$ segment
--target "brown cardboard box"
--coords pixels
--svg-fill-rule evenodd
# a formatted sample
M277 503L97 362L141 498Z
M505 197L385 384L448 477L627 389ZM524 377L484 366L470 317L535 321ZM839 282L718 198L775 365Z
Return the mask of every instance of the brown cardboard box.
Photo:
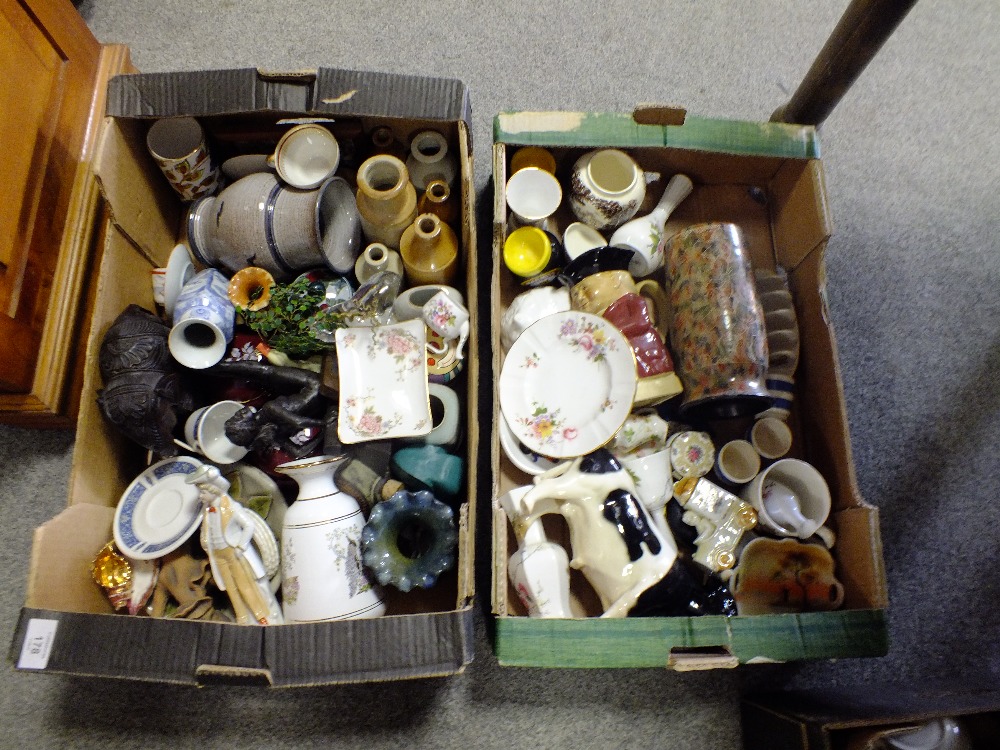
M403 594L388 592L389 615L378 619L257 627L117 615L90 577L91 561L111 536L111 522L122 491L146 466L146 453L111 428L97 409L95 397L102 384L97 364L100 343L112 320L131 302L154 310L149 270L162 265L183 234L185 210L145 150L145 133L154 118L186 114L199 118L218 154L245 152L276 141L276 123L289 118L327 117L334 132L357 134L387 124L401 140L426 127L442 131L461 164L462 246L467 249L459 282L471 311L477 310L475 239L468 89L460 81L327 69L281 74L245 69L121 76L110 81L107 112L93 164L111 218L103 225L91 330L88 342L79 420L66 510L36 530L25 603L9 655L23 669L193 684L220 680L291 686L438 676L459 673L473 657L473 537L478 438L473 419L465 419L466 494L460 507L458 564L434 588ZM454 383L463 399L465 416L477 414L477 369L469 365ZM466 351L469 364L477 361L475 326Z
M494 260L492 293L494 413L501 420L496 384L503 363L498 328L503 312L521 288L501 260L508 211L504 191L512 154L521 146L536 145L550 149L557 162L557 175L564 175L580 155L596 147L625 148L645 170L663 175L637 215L649 212L670 176L679 171L691 177L696 189L668 220L667 233L701 221L730 221L740 225L755 268L773 270L778 264L788 271L800 328L801 348L793 413L794 455L813 463L828 481L834 501L830 522L839 537L835 551L837 575L845 587L844 607L837 611L765 616L602 619L598 603L584 580L572 573L571 585L585 618L549 620L529 618L508 580L508 558L517 548L510 525L496 498L514 486L529 484L532 479L514 466L500 448L496 424L492 438L493 516L493 609L496 616L495 649L501 664L516 666L631 667L665 666L688 669L734 666L739 663L885 654L887 650L885 612L887 597L877 509L863 501L856 484L834 335L827 316L823 254L831 230L816 132L810 127L703 119L676 110L647 108L633 115L573 112L511 112L497 116L494 131ZM565 203L556 218L560 227L573 220Z

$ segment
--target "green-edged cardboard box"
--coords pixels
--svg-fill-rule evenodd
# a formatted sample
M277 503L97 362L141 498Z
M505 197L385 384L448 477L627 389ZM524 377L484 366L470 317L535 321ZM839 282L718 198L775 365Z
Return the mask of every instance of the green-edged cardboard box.
M813 127L695 118L679 110L646 108L631 114L560 112L514 112L497 115L494 127L494 199L492 307L493 395L494 422L492 439L493 601L496 655L505 666L716 668L744 663L884 655L887 650L887 593L877 513L859 494L853 466L836 345L826 306L824 252L831 230L818 137ZM496 499L511 488L531 483L531 477L513 466L499 445L501 415L496 385L504 358L499 336L501 316L522 287L501 261L508 217L505 190L512 155L523 145L543 146L554 155L561 179L581 155L594 148L611 147L627 150L647 173L660 173L659 182L652 182L638 216L650 211L671 175L681 172L693 179L695 190L668 219L667 234L704 220L734 222L741 228L755 270L783 267L788 273L800 330L801 348L790 424L794 434L793 455L816 465L830 486L834 506L828 523L836 533L836 574L846 589L842 608L836 611L756 616L601 619L598 600L584 578L573 570L570 590L579 619L531 619L508 580L507 561L516 548L514 533ZM573 219L565 202L554 217L560 231ZM568 543L565 525L545 529Z

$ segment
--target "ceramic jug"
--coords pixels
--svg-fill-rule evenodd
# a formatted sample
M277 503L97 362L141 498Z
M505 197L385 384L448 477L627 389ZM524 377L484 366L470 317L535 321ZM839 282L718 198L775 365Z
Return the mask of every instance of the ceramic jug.
M299 488L298 496L285 513L281 536L282 590L285 621L289 623L317 622L353 618L372 618L386 613L380 589L371 581L362 563L361 538L366 521L356 499L338 489L334 481L334 473L342 462L342 457L321 456L301 459L281 464L275 470L294 479Z
M202 265L224 268L234 273L248 266L258 266L268 271L278 280L288 280L301 271L325 265L343 274L350 269L361 250L358 209L350 188L343 178L333 177L314 190L302 190L285 187L274 174L261 172L248 175L234 182L217 196L204 198L192 204L187 217L188 235L192 252Z
M417 216L417 196L405 164L396 157L386 154L375 154L360 165L357 175L357 205L360 213L362 229L368 242L379 242L392 249L398 249L403 232Z
M762 310L755 291L749 257L739 229L735 224L711 223L692 226L671 237L666 244L666 274L670 313L669 336L685 392L681 410L682 418L717 418L753 415L769 407L771 402L765 381L768 363L768 351Z
M576 161L571 174L569 194L571 208L578 219L596 229L601 230L620 226L635 216L645 198L646 186L644 172L631 156L617 149L601 149L586 153Z
M406 276L410 283L415 285L438 284L451 284L458 274L458 241L454 231L434 214L421 214L402 234L399 246Z
M664 240L663 233L666 222L672 212L692 191L693 185L690 179L682 174L676 174L669 182L661 198L652 212L644 216L632 219L615 231L610 240L609 245L632 249L635 253L630 264L629 271L635 277L647 276L664 265Z

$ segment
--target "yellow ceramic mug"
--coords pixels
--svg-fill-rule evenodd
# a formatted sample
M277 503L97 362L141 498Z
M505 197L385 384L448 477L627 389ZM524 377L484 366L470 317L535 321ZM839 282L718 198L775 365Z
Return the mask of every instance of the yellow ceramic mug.
M662 335L665 329L667 318L667 296L662 286L654 280L646 279L637 283L627 270L608 270L589 275L573 286L570 291L571 305L573 309L598 315L602 315L609 305L624 295L630 293L638 294L648 301L653 324Z

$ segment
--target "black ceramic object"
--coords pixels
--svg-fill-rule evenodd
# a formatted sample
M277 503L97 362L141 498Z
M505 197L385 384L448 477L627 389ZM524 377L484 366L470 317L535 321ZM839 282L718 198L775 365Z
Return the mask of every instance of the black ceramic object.
M562 269L559 275L560 280L568 286L572 286L588 276L604 271L615 270L628 270L634 254L634 250L623 248L607 246L588 250L566 264Z

